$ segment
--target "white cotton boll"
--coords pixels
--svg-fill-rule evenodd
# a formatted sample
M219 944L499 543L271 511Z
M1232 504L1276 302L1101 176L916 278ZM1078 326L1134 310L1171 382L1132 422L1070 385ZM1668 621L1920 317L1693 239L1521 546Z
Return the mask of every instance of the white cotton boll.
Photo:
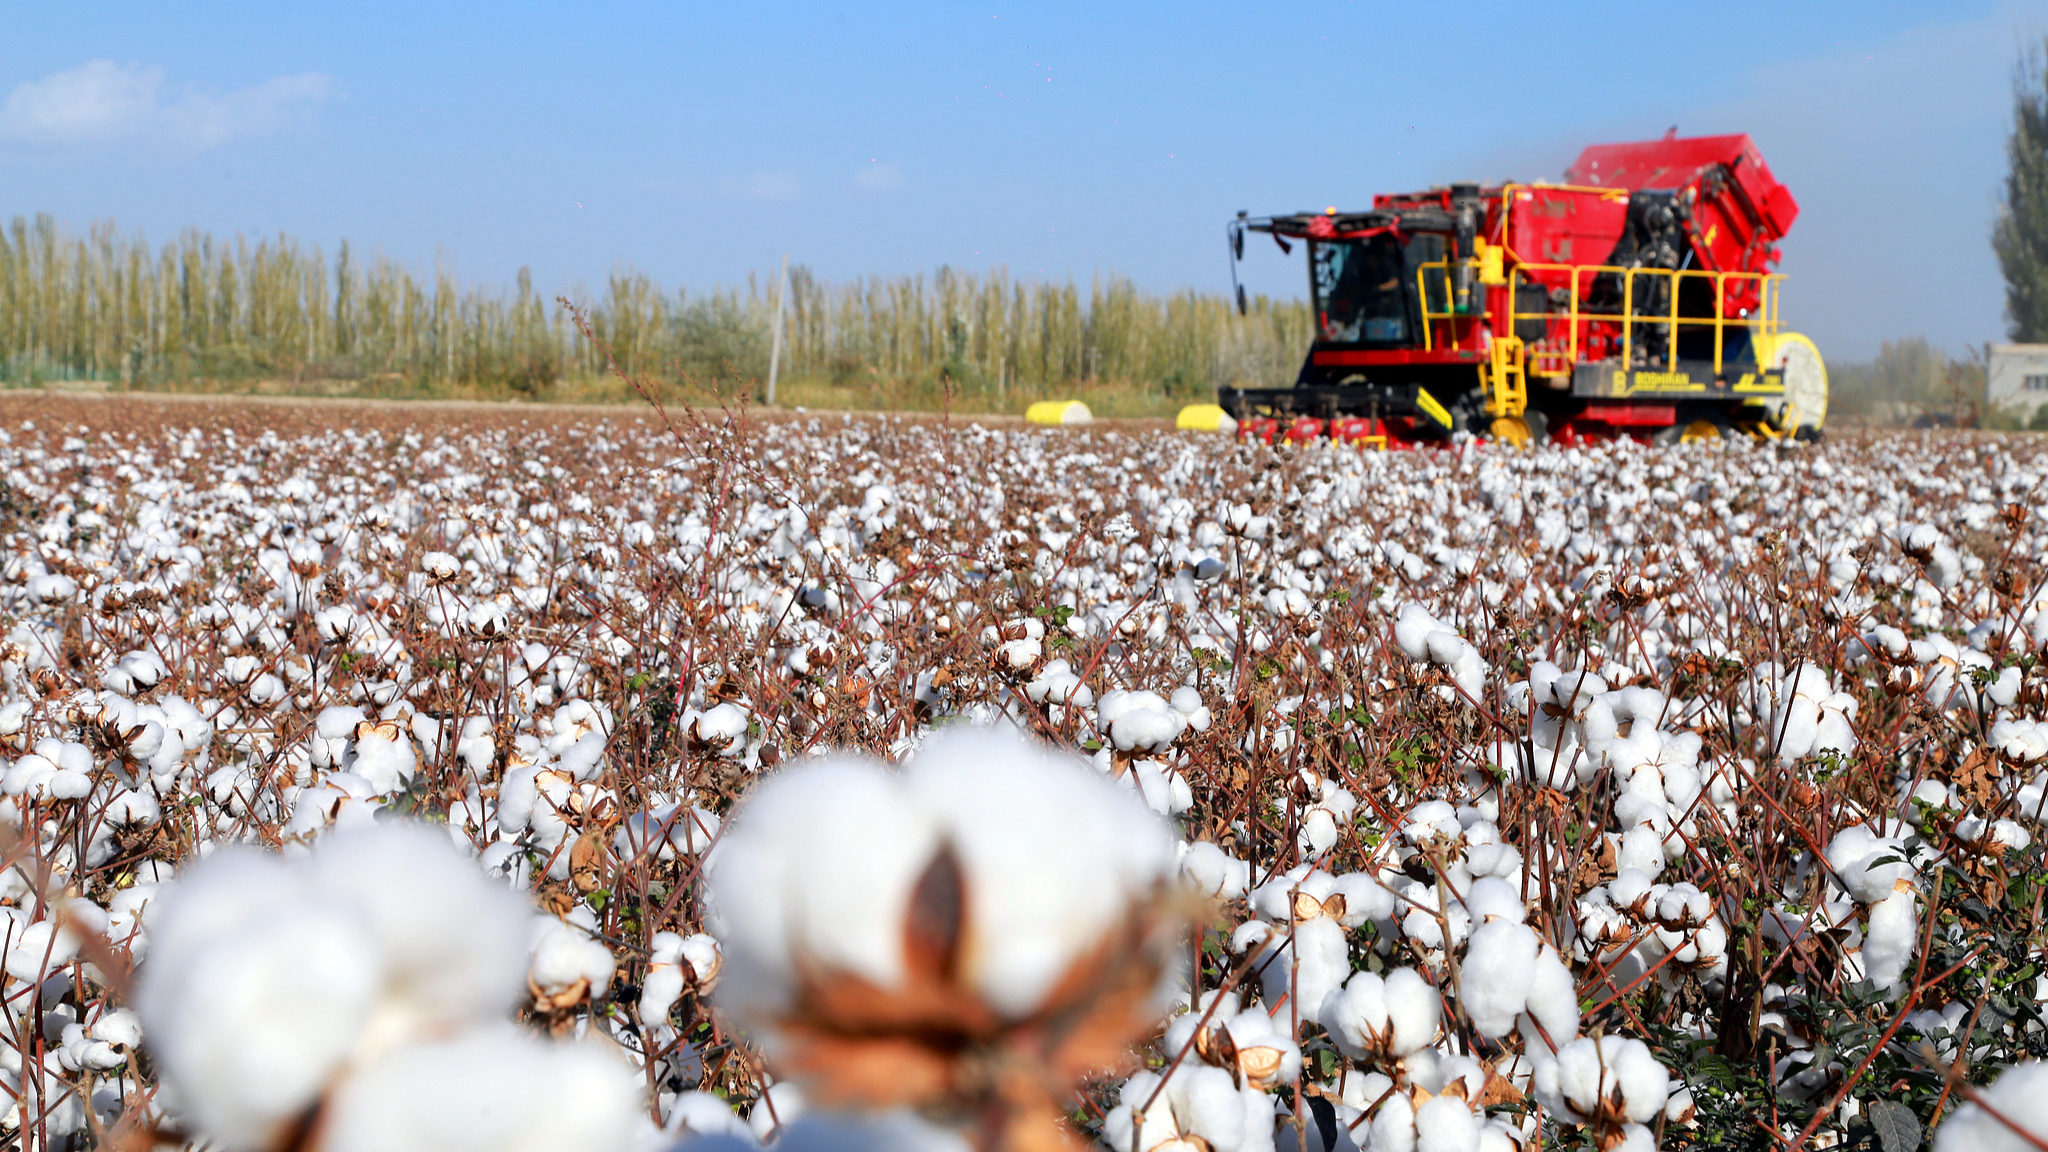
M1429 659L1428 637L1434 632L1443 631L1442 625L1428 611L1412 601L1401 606L1395 625L1394 632L1397 645L1409 659L1419 661Z
M1825 857L1849 896L1860 903L1871 904L1890 896L1897 881L1913 876L1913 869L1904 859L1906 852L1902 841L1893 837L1879 837L1866 825L1858 824L1841 829L1827 847Z
M475 865L452 848L443 832L427 826L393 822L363 832L337 833L311 856L308 878L313 899L354 907L383 950L386 993L423 1030L498 1017L512 1006L522 985L526 901L486 878Z
M1334 918L1320 917L1295 924L1293 941L1268 953L1271 958L1261 972L1262 995L1268 1004L1296 1003L1301 1019L1317 1023L1323 1003L1351 972L1347 942L1343 928Z
M1004 642L997 648L995 660L998 666L1017 671L1028 670L1043 656L1043 648L1041 640L1026 637Z
M1187 845L1180 862L1180 873L1197 892L1225 900L1234 900L1244 895L1250 879L1250 863L1231 856L1209 841L1196 841Z
M370 727L357 737L346 765L347 770L367 780L379 795L388 795L403 790L411 780L417 769L417 758L409 736L402 732L390 738Z
M1522 924L1496 920L1480 926L1471 936L1466 958L1460 968L1459 1001L1479 1035L1498 1039L1513 1030L1517 1016L1525 1010L1538 952L1538 940L1533 930Z
M1457 658L1450 664L1449 675L1465 696L1475 701L1480 700L1484 688L1487 666L1474 646L1465 644Z
M1474 881L1467 891L1465 904L1475 923L1482 923L1489 920L1502 920L1519 924L1526 920L1526 908L1516 888L1498 877L1487 876Z
M734 1138L734 1146L755 1147L756 1143L745 1122L725 1100L710 1092L694 1090L680 1093L667 1100L663 1136L670 1137L713 1136ZM694 1149L701 1146L693 1141L690 1146Z
M1415 1111L1416 1152L1477 1152L1479 1141L1479 1124L1465 1101L1454 1096L1439 1095L1426 1101Z
M143 1035L140 1019L133 1011L124 1008L107 1011L87 1029L87 1033L94 1039L114 1047L131 1050L140 1046Z
M1437 992L1413 968L1391 969L1384 978L1371 972L1357 972L1340 988L1328 993L1318 1016L1341 1050L1356 1059L1401 1058L1433 1044L1441 1021L1441 1005Z
M1670 1075L1641 1040L1610 1035L1597 1038L1585 1037L1563 1046L1556 1055L1538 1055L1533 1069L1532 1090L1538 1101L1562 1120L1583 1124L1605 1117L1646 1125L1664 1108L1670 1092Z
M631 1152L645 1117L635 1073L613 1053L595 1045L554 1045L507 1030L400 1049L342 1082L322 1118L322 1152L391 1152L395 1149L433 1149L440 1152L550 1152L568 1148L598 1152Z
M1394 894L1385 887L1375 875L1361 872L1343 874L1335 877L1331 889L1332 895L1341 895L1344 899L1344 913L1338 917L1339 923L1348 928L1356 927L1370 920L1384 919L1392 914L1395 903Z
M1978 1091L1983 1102L2005 1119L2001 1120L1974 1102L1961 1104L1934 1132L1932 1152L2033 1152L2038 1145L2007 1125L2016 1125L2036 1141L2048 1140L2048 1064L2027 1060L2005 1068L1991 1085Z
M722 991L734 1006L780 1008L792 992L798 964L807 963L854 973L882 986L894 986L903 976L902 921L913 886L940 845L940 832L930 814L903 803L897 780L866 761L833 757L784 770L757 788L735 816L709 864L712 893L732 967Z
M1575 979L1570 968L1555 949L1545 945L1539 954L1527 994L1526 1014L1518 1022L1531 1051L1548 1049L1544 1042L1560 1047L1576 1039L1581 1020ZM1541 1029L1529 1027L1531 1020Z
M1653 825L1637 824L1623 833L1617 852L1616 863L1618 871L1635 870L1651 880L1660 874L1665 865L1667 857L1663 837Z
M944 823L967 876L970 941L968 979L999 1011L1026 1014L1132 904L1171 874L1173 845L1161 820L1079 761L1031 743L1009 730L955 727L930 738L903 772L906 785Z
M605 996L615 969L615 960L608 947L580 928L552 915L542 914L532 917L530 979L540 992L550 997L579 1000L585 992L593 1000Z
M1637 868L1623 868L1614 880L1607 885L1609 896L1614 906L1621 909L1636 911L1646 918L1651 912L1653 880L1650 875Z
M1871 905L1863 942L1862 953L1867 978L1878 987L1895 995L1917 945L1919 928L1916 905L1916 893L1908 886L1903 886L1886 898Z
M967 914L962 980L1004 1014L1025 1016L1130 907L1170 875L1174 853L1163 823L1138 800L1078 760L1032 745L1013 731L956 727L931 736L899 775L865 762L831 759L784 770L758 788L733 819L711 862L712 893L730 963L724 988L731 1004L775 1008L787 996L799 962L818 970L844 969L891 988L901 982L903 923L912 889L945 845L958 859Z
M152 914L153 944L136 999L159 1067L195 1128L235 1149L262 1149L315 1099L355 1047L364 1022L374 1010L380 977L378 947L358 919L347 911L304 902L304 886L276 860L224 851L194 868L162 913Z
M704 711L690 725L691 734L700 743L714 752L724 752L739 746L742 753L751 718L746 710L731 702L722 702Z
M682 968L681 948L682 938L678 933L656 933L650 943L651 951L648 973L643 981L637 1012L643 1025L650 1027L665 1023L670 1011L688 984Z
M1336 844L1341 833L1335 815L1326 809L1316 806L1302 815L1300 831L1297 838L1305 854L1312 859L1318 859L1328 853Z
M1368 1129L1369 1139L1364 1146L1375 1152L1416 1152L1415 1110L1409 1096L1397 1092L1385 1100L1373 1115Z
M786 1081L769 1085L749 1111L746 1124L757 1141L767 1141L779 1132L786 1132L808 1109L808 1101L798 1084Z
M1453 631L1439 628L1426 634L1423 639L1423 647L1428 662L1441 666L1449 666L1456 662L1468 646L1465 640Z

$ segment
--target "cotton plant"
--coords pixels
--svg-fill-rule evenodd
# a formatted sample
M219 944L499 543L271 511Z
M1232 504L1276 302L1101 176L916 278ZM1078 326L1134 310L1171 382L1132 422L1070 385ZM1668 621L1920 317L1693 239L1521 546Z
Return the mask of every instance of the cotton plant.
M527 915L518 896L490 882L434 832L389 824L327 839L309 856L291 863L248 849L223 849L192 868L150 914L151 950L135 996L143 1034L186 1122L227 1148L266 1149L309 1132L313 1145L325 1149L389 1148L394 1140L424 1139L440 1147L548 1147L565 1138L593 1148L630 1146L635 1130L634 1091L628 1070L598 1049L547 1045L512 1031L507 1017L521 995Z
M732 818L708 864L715 930L725 953L718 999L757 1036L772 1062L823 1101L934 1107L947 1100L1005 1101L1006 1130L1046 1132L1046 1081L1015 1082L997 1065L963 1059L963 1052L1008 1052L1053 1076L1073 1077L1114 1054L1100 1045L1135 1032L1159 1011L1160 979L1171 968L1173 918L1159 901L1172 889L1172 843L1156 816L1082 763L998 730L952 728L933 735L900 770L852 757L829 758L783 771L763 783Z

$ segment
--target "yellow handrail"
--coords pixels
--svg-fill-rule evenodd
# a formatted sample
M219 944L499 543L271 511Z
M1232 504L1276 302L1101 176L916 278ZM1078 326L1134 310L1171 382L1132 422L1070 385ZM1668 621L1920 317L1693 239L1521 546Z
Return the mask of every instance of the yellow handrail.
M1493 326L1498 336L1512 335L1517 319L1567 320L1562 366L1556 349L1532 349L1527 356L1540 375L1558 375L1580 360L1580 342L1584 324L1599 321L1621 326L1621 360L1632 364L1639 326L1661 328L1667 336L1664 360L1668 368L1676 368L1678 333L1685 328L1711 328L1714 334L1713 369L1722 372L1729 328L1745 329L1751 336L1775 334L1779 330L1780 282L1785 278L1779 273L1727 272L1692 269L1679 270L1551 263L1516 263L1508 273L1506 316ZM1447 297L1443 311L1431 308L1428 272L1439 269L1447 286L1458 263L1476 268L1477 259L1424 262L1416 270L1426 350L1434 350L1435 326L1441 322L1477 318L1478 313L1456 311ZM1542 271L1570 274L1569 303L1566 311L1519 312L1515 305L1516 288ZM1584 308L1584 297L1596 276L1613 273L1622 281L1622 300L1619 312L1592 312ZM1714 315L1684 316L1678 313L1679 291L1688 279L1709 281L1713 287ZM1730 287L1735 284L1754 284L1759 302L1747 316L1724 316ZM1655 312L1637 312L1638 298L1647 299L1654 293L1637 288L1639 282L1652 285L1663 280L1669 297L1665 308Z

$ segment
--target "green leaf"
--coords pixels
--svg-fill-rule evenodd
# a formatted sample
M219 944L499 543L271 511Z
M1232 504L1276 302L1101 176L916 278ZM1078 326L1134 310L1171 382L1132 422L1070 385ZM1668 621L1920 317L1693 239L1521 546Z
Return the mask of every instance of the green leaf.
M1919 1121L1910 1107L1895 1101L1882 1100L1868 1103L1865 1112L1876 1134L1881 1152L1917 1152L1922 1142L1922 1131Z

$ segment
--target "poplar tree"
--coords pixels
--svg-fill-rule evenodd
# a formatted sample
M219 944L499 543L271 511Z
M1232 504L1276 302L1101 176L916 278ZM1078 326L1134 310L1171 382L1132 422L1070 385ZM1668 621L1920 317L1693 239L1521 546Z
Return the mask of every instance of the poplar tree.
M2015 71L2013 125L2007 148L2009 167L2003 198L1991 238L2006 282L2006 309L2009 337L2017 343L2048 343L2048 71L2041 48L2037 47L2023 58Z

